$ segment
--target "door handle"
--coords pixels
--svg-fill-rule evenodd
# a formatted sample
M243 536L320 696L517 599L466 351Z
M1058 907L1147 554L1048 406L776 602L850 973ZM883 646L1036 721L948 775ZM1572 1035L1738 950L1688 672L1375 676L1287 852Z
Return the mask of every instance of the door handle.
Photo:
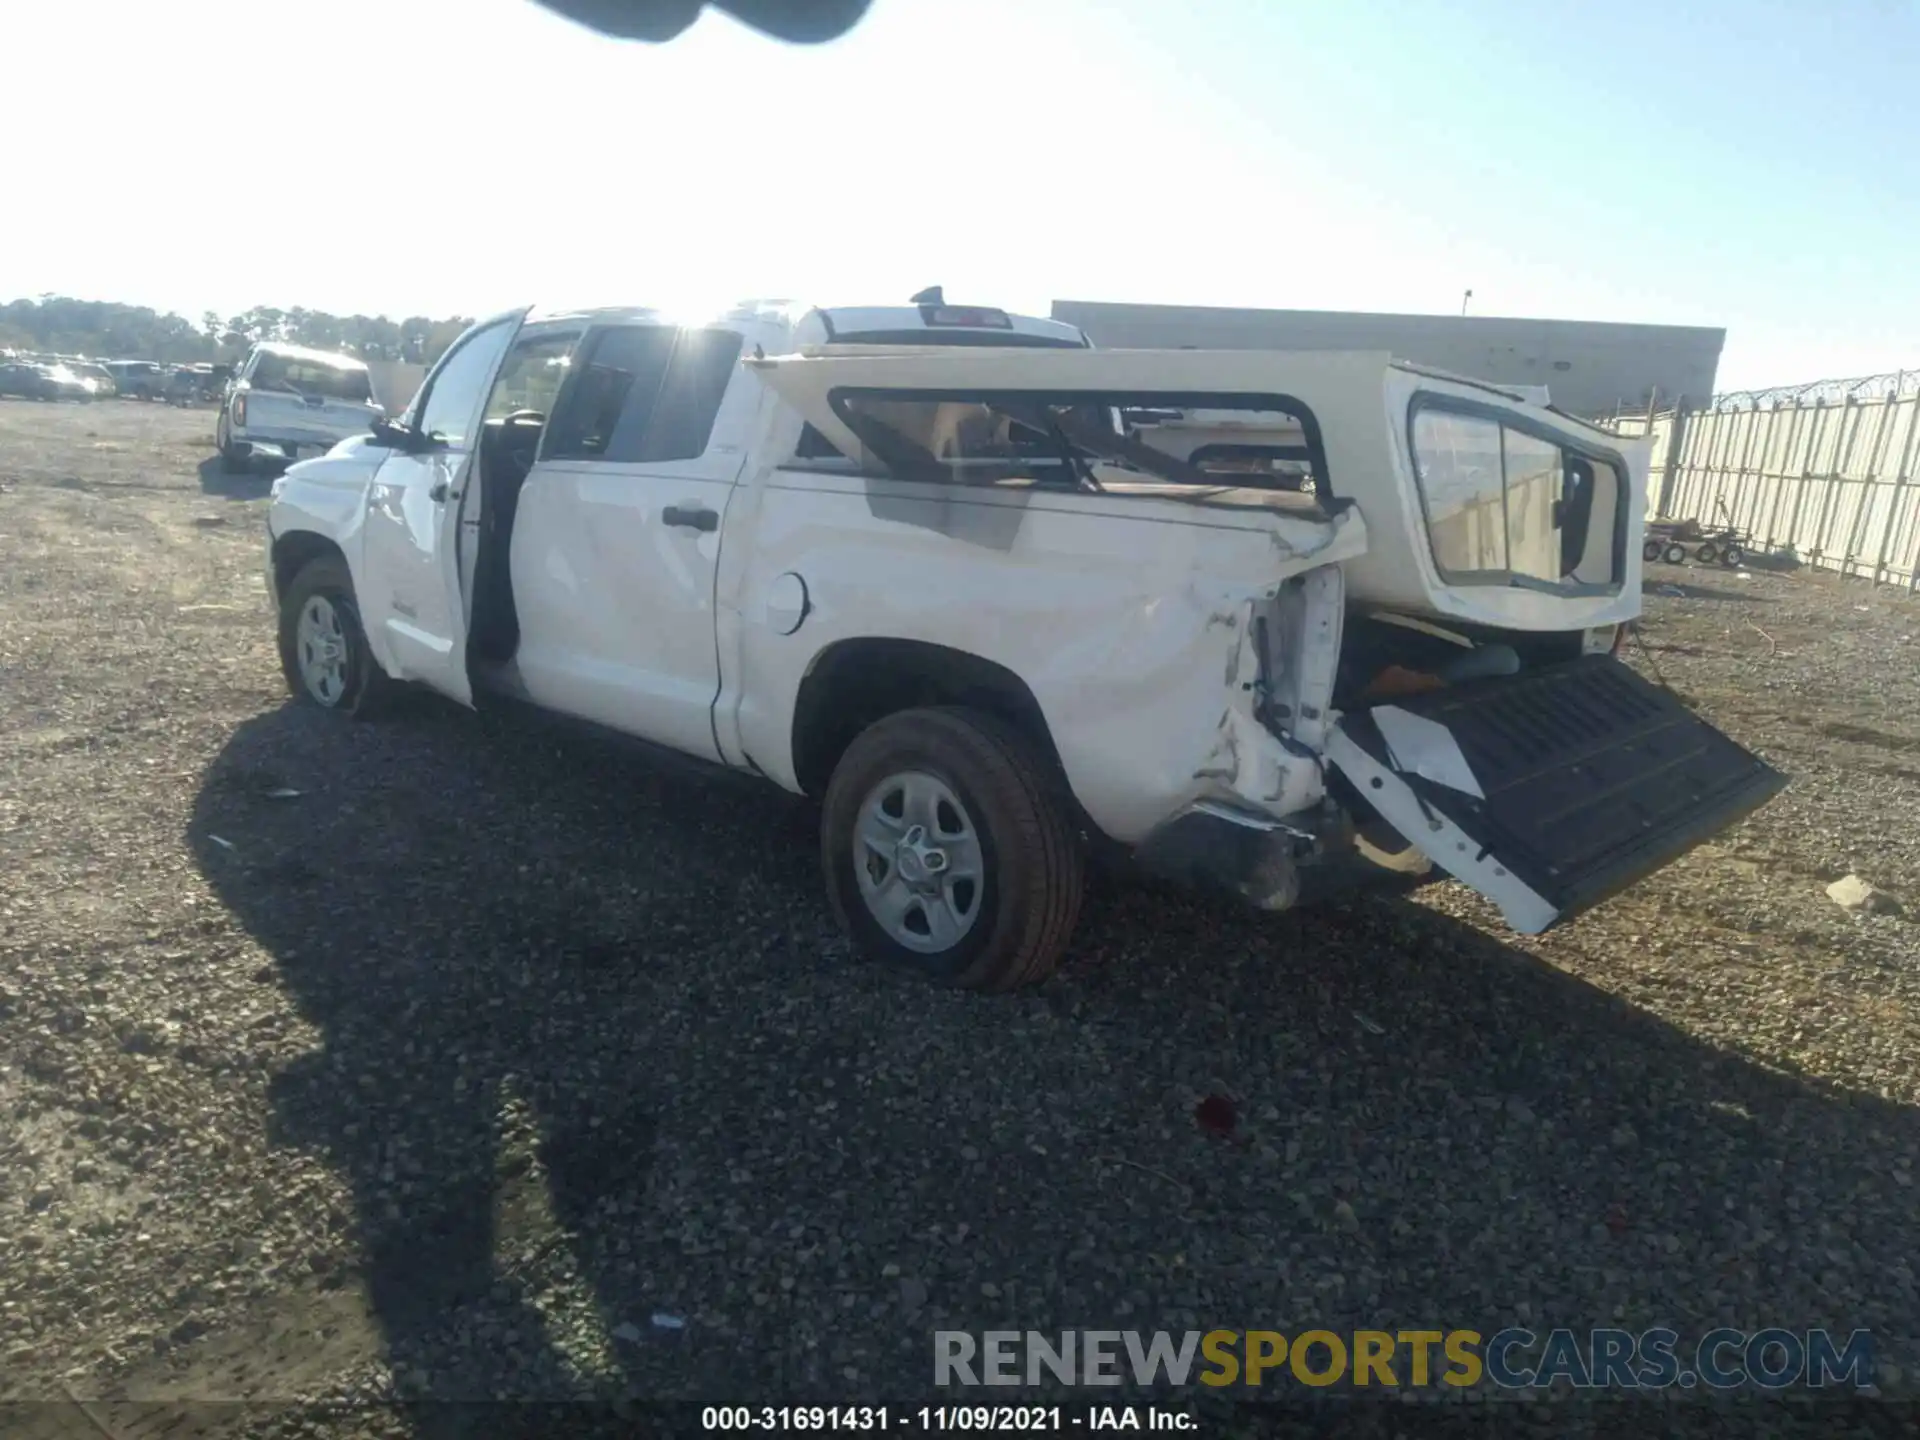
M688 528L704 532L711 532L718 528L718 512L703 508L684 508L677 506L667 506L662 513L663 523L669 527Z
M451 498L455 499L459 498L461 492L450 488L449 483L444 481L435 483L428 491L430 500L436 503L443 503Z

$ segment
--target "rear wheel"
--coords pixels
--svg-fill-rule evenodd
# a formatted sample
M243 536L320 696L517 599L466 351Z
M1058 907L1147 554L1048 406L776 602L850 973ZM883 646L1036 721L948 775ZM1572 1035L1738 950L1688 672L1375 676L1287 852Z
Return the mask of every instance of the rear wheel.
M1717 559L1720 553L1718 548L1713 542L1706 542L1697 547L1694 557L1702 564L1711 564Z
M1734 568L1743 564L1745 559L1745 552L1739 545L1729 544L1721 552L1721 560L1724 565L1730 568Z
M338 557L324 556L311 561L299 571L281 599L279 641L284 674L292 694L312 704L359 718L372 718L388 707L400 687L379 666L366 642L347 566Z
M1677 543L1667 545L1662 556L1666 563L1678 565L1684 563L1686 556L1685 548Z
M1041 980L1055 968L1077 918L1083 890L1085 858L1057 772L1038 746L994 717L968 708L922 708L889 715L858 735L836 767L826 793L821 830L825 877L836 915L862 951L895 967L967 989L1001 992Z
M239 473L246 469L249 456L247 450L233 444L224 414L216 428L216 443L224 472L230 474Z
M1643 546L1643 556L1646 561L1651 562L1659 560L1662 548L1661 543L1657 540L1647 540Z

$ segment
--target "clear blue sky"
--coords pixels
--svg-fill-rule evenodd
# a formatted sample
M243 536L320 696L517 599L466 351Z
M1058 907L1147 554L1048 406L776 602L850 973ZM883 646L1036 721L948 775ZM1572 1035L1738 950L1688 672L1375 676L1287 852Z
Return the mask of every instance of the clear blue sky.
M525 301L663 303L769 293L837 303L896 299L936 281L956 298L1042 311L1052 298L1455 313L1470 286L1475 313L1727 326L1724 388L1920 366L1920 4L1910 0L1617 0L1605 5L1553 0L880 0L846 40L816 50L785 47L714 15L661 48L601 40L520 0L106 0L61 6L38 0L31 19L9 12L7 218L0 226L0 297L50 291L226 314L258 304L403 314L473 312ZM19 144L37 115L54 121L45 144Z

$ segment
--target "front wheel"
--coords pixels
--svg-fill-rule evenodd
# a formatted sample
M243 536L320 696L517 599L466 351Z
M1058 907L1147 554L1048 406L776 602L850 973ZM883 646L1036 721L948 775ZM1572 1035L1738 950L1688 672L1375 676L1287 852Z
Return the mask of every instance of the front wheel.
M1663 553L1663 558L1667 564L1678 565L1684 563L1686 556L1686 552L1683 546L1677 543L1667 545Z
M1643 558L1648 562L1653 562L1660 559L1662 548L1661 542L1657 540L1647 540L1643 546Z
M838 764L826 792L821 832L825 877L836 915L862 951L895 967L967 989L1001 992L1039 981L1055 969L1079 914L1086 860L1056 768L1032 741L991 715L963 708L922 708L889 715L858 735Z
M300 570L282 597L279 621L279 645L285 677L292 694L322 708L341 712L357 718L373 718L389 705L398 687L375 660L362 627L350 577L344 561L331 555L314 559Z

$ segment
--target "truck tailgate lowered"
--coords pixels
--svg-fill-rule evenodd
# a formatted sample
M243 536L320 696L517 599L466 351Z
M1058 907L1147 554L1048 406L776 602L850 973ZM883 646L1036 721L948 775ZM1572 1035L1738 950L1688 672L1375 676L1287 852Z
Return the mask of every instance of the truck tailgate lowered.
M1781 774L1687 709L1680 699L1610 657L1593 657L1508 677L1420 694L1348 713L1329 734L1328 757L1374 808L1435 864L1495 901L1516 931L1537 934L1626 888L1761 807L1786 785Z

